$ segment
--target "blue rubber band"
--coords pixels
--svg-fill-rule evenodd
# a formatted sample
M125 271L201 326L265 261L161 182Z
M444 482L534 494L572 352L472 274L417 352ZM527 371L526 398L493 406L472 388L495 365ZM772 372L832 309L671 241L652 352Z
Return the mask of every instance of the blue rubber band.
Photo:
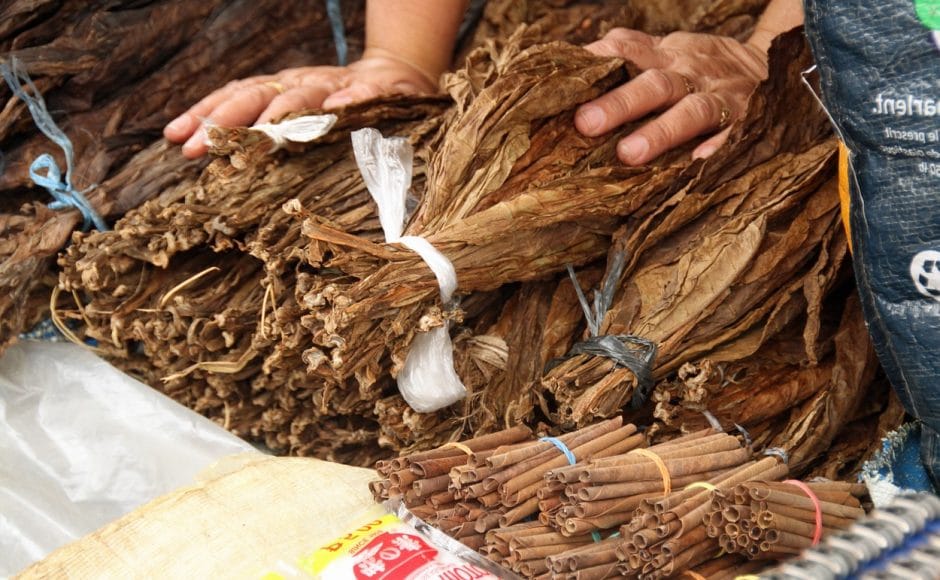
M50 209L60 209L71 207L78 209L84 218L83 230L87 230L93 223L98 230L104 231L108 230L107 224L83 194L89 190L81 191L75 190L71 181L73 166L74 151L71 141L53 120L39 91L27 73L21 70L19 61L14 56L10 61L0 64L0 74L11 90L28 108L36 126L39 130L62 149L66 162L65 176L49 153L40 154L30 165L29 174L35 184L46 189L57 200L49 205ZM29 91L23 88L24 83Z
M556 438L552 437L541 437L540 441L548 442L552 444L557 448L564 454L568 461L571 466L577 463L577 459L573 453L563 442Z
M346 66L348 57L348 47L342 15L340 0L326 0L327 13L331 26L337 57L338 66Z
M597 531L592 531L591 534L592 538L595 543L601 542L602 538L599 532Z

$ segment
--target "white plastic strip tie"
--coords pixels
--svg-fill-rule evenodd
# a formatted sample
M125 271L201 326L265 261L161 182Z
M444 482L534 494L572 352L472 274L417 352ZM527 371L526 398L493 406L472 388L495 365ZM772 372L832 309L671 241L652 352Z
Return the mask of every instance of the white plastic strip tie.
M401 237L405 225L406 199L412 179L413 151L407 140L399 137L385 138L376 129L367 128L352 132L352 142L356 161L365 183L378 208L380 221L387 243L400 243L418 254L433 272L439 284L442 302L447 306L457 288L456 272L450 260L423 238L414 236ZM466 396L466 389L453 367L453 349L447 324L426 332L417 334L398 377L399 390L407 403L417 412L431 412L452 405Z
M337 116L332 114L311 115L294 118L277 123L267 123L255 125L251 129L259 131L271 138L274 144L271 152L278 150L288 142L303 143L312 141L327 134L337 121Z

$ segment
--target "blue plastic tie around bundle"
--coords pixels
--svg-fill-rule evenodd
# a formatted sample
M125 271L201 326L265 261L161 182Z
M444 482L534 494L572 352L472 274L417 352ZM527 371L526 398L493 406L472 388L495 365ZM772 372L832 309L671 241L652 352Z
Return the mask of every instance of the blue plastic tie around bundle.
M573 452L560 440L554 437L543 437L539 439L541 441L550 443L560 450L564 454L570 465L576 464L577 460Z
M47 109L44 99L27 73L20 69L20 62L14 57L0 65L0 73L12 92L27 106L38 129L61 148L66 160L66 171L64 175L52 156L47 153L39 155L30 166L29 174L35 184L46 189L56 199L48 207L55 210L70 207L78 209L84 218L83 230L88 230L92 223L98 230L105 231L109 228L104 220L96 211L83 194L89 190L78 191L74 188L71 181L74 155L72 143L62 130L57 126ZM28 92L23 85L29 88Z
M340 0L326 0L327 15L331 26L337 57L337 62L339 66L346 66L348 57L348 45L345 33L345 28L343 20Z
M588 301L581 289L573 268L569 265L567 269L585 316L590 334L590 338L576 344L572 347L567 355L549 362L545 370L549 370L561 362L579 354L605 357L633 372L637 380L637 386L630 403L631 408L637 409L643 406L653 387L652 366L657 350L656 344L647 339L632 335L609 335L599 336L601 324L613 301L616 289L625 264L625 255L619 251L614 256L600 290L595 292L593 307Z

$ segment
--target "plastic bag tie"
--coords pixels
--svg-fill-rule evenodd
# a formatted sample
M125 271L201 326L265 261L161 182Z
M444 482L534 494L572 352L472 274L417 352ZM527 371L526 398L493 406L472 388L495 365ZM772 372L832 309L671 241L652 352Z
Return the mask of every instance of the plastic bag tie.
M400 137L385 138L376 129L366 128L352 132L352 141L356 162L367 188L378 207L379 218L387 243L399 243L418 254L433 273L438 282L442 301L445 307L450 304L457 287L456 272L450 260L423 238L415 236L402 236L406 219L406 201L412 178L413 150L407 140ZM453 348L449 333L449 324L416 334L398 378L399 391L411 408L419 412L431 412L448 406L464 398L467 392L453 366Z
M0 64L0 74L16 97L26 105L38 129L62 149L66 162L66 169L64 176L52 156L47 153L39 155L31 164L29 170L30 177L35 184L47 190L55 200L47 206L54 210L71 207L80 211L83 217L83 231L87 231L93 223L100 232L109 230L105 221L97 212L84 195L95 186L82 191L75 190L71 181L73 171L74 149L70 140L53 120L40 93L26 71L20 69L18 58L14 57L7 62Z
M300 143L310 142L327 134L337 121L337 116L332 114L310 115L290 119L277 123L266 123L255 125L251 129L265 133L273 142L271 153L281 148L289 142Z
M580 354L605 357L612 360L619 366L629 369L636 377L637 385L630 402L631 408L638 409L644 405L654 385L652 369L657 350L656 344L648 339L633 335L600 335L600 329L607 312L612 304L619 280L625 265L625 256L623 252L616 252L599 291L595 291L593 305L590 304L581 289L572 265L568 265L567 269L586 319L590 337L574 345L567 355L549 362L545 370L549 370L562 362Z

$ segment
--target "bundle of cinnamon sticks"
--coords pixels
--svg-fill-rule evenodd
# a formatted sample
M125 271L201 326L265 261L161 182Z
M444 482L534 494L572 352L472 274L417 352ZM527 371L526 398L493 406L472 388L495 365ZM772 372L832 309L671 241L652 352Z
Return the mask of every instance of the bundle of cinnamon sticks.
M717 539L724 552L740 554L750 559L777 559L801 552L805 548L815 545L828 533L847 528L865 513L859 500L867 494L865 485L839 482L773 482L759 481L739 484L729 491L714 491L704 521L708 537Z
M530 430L518 427L465 441L379 463L376 468L384 478L372 484L372 491L376 499L400 498L414 512L469 545L484 545L486 532L510 527L532 517L540 517L540 510L553 500L553 494L545 489L544 477L553 470L583 459L615 456L645 445L645 437L632 425L623 425L622 419L616 417L555 438L532 439ZM562 531L564 537L584 536L589 530L574 534ZM532 560L511 554L514 561ZM559 541L556 545L567 545L567 541Z
M719 578L752 572L761 565L745 562L755 556L730 545L726 531L753 519L752 529L767 530L757 539L771 547L760 552L762 559L785 557L796 544L805 544L813 526L805 523L816 500L820 501L823 529L843 524L863 514L857 498L864 490L861 486L831 482L806 484L814 499L804 494L801 482L779 483L789 471L777 454L758 457L735 436L708 428L649 448L634 426L617 419L605 421L553 438L534 439L530 430L518 427L378 463L380 478L370 486L377 501L397 497L415 514L498 563L527 578L608 578L622 576L650 579L667 578L684 571Z

